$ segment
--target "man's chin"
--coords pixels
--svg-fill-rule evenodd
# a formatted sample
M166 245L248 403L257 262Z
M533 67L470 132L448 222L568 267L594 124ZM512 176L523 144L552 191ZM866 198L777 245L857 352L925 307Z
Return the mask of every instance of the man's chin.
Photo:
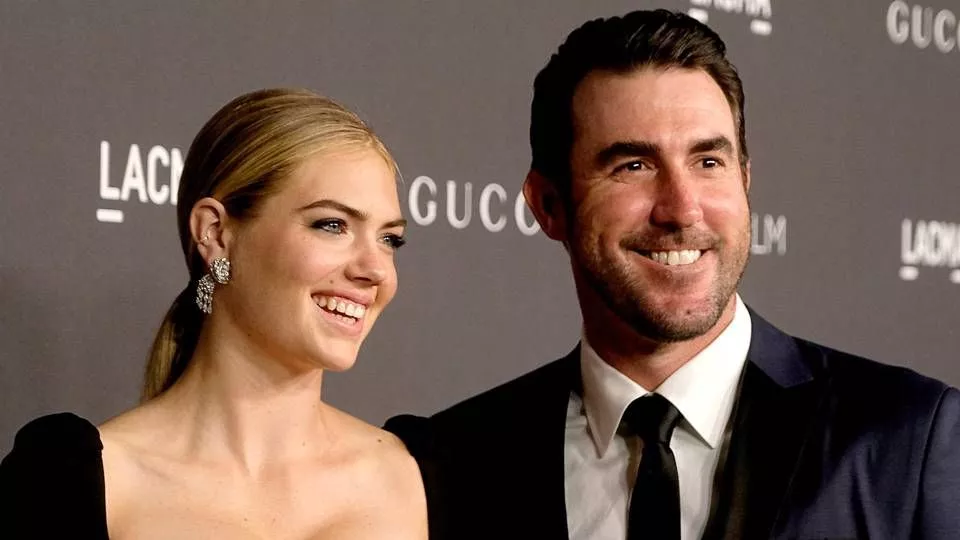
M664 343L671 343L687 341L700 337L706 334L715 326L717 319L708 319L710 320L654 321L647 325L645 330L648 332L648 336L656 341Z
M636 314L633 326L639 333L659 342L668 343L685 341L697 338L708 333L719 323L723 310L723 306L718 306L715 301L702 301L698 302L670 302L656 307L648 305L646 310Z

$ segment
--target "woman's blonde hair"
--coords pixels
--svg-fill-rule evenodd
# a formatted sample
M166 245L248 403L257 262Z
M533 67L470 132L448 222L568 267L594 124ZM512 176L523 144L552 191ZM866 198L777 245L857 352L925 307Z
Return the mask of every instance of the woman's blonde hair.
M297 89L266 89L242 95L224 106L204 125L190 146L179 183L177 215L178 230L191 281L169 308L157 333L149 354L142 391L142 401L149 400L170 388L184 372L194 351L203 321L203 315L194 302L195 283L208 271L192 237L189 221L193 205L203 197L211 197L222 203L231 218L243 220L254 216L262 202L281 187L281 183L306 159L320 151L359 148L369 148L378 152L395 171L396 165L383 143L358 116L332 100L309 91Z

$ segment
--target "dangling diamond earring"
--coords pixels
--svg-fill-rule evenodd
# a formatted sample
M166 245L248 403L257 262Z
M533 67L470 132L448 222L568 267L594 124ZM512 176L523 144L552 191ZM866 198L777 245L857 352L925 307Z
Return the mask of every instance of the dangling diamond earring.
M208 314L212 313L212 302L215 284L225 285L229 283L231 266L229 260L224 257L218 257L213 260L210 266L210 273L204 275L197 283L196 304L203 313Z

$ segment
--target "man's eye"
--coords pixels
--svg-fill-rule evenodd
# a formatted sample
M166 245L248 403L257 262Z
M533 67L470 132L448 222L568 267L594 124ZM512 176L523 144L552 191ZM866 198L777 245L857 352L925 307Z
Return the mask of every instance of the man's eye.
M391 248L395 250L401 247L406 244L407 240L401 235L392 234L388 234L383 237L383 242Z
M723 164L719 159L708 157L701 159L701 167L708 169L719 167Z
M632 162L627 162L616 167L615 172L631 172L644 170L649 168L644 162L640 161L630 161Z
M331 218L329 219L316 220L311 226L312 228L335 234L343 234L345 227L345 223L342 219Z

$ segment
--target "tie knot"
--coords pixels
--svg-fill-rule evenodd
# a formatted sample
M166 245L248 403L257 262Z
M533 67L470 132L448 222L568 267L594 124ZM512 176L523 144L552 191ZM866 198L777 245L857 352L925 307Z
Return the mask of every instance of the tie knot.
M654 441L668 445L673 431L681 416L678 410L665 398L658 394L648 394L634 400L628 407L624 414L623 420L632 432L639 436L647 443Z

